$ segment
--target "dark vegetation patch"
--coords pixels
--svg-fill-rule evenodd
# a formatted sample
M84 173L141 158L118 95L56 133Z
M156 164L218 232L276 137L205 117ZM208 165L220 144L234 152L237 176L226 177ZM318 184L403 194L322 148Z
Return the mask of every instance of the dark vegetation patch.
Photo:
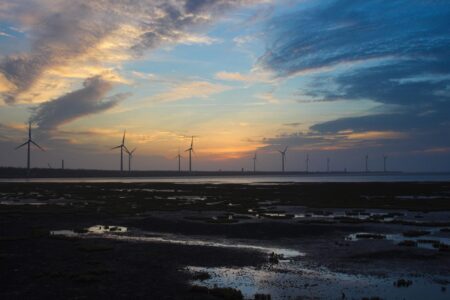
M199 294L210 295L219 299L230 300L242 300L244 299L242 294L241 291L231 288L220 288L216 287L212 288L203 287L194 285L191 289L190 292L195 294Z
M402 287L406 287L406 288L412 285L414 283L410 280L404 279L398 279L398 280L394 282L394 286L401 288Z
M411 240L405 240L398 243L399 246L412 247L417 247L418 242Z
M211 278L211 275L207 272L196 272L192 275L192 279L194 280L198 280L202 281L207 280Z
M386 236L382 234L370 233L359 233L355 235L356 238L361 239L386 239Z
M430 234L430 232L429 231L417 230L410 230L412 231L407 231L402 233L403 236L408 237L418 237Z

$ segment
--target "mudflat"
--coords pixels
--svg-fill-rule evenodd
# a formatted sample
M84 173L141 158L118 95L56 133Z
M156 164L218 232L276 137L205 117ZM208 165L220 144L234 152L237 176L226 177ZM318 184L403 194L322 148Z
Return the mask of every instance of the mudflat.
M328 299L395 298L422 299L427 296L436 299L448 299L450 292L450 182L421 183L328 183L200 184L146 183L0 183L0 295L2 299L79 298L84 299L118 298L149 299L261 299L311 298Z

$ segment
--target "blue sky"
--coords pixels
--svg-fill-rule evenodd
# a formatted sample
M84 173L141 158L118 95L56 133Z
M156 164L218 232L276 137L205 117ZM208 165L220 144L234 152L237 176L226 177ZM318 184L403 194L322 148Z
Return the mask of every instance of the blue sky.
M334 170L361 170L364 166L364 155L370 155L370 170L381 170L383 154L389 156L388 165L391 170L420 171L450 171L450 32L450 4L446 1L407 0L379 1L320 0L278 1L237 0L233 1L180 0L176 1L111 1L25 0L0 5L0 147L2 154L0 166L24 166L24 150L14 151L14 146L24 141L27 120L34 121L34 137L48 150L44 153L33 152L33 166L57 165L63 157L68 167L116 169L119 154L108 149L120 141L123 130L127 128L127 144L132 148L137 147L134 166L138 169L175 169L175 155L189 146L189 136L197 135L194 169L206 170L251 168L253 153L258 152L260 170L278 170L280 166L279 150L288 145L287 170L304 170L306 153L311 156L311 170L323 170L329 156Z

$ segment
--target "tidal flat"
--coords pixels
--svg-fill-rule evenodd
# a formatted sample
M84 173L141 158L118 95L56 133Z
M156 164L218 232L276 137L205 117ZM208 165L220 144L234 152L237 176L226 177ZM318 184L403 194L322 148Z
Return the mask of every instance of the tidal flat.
M450 182L338 183L191 184L183 183L0 183L0 298L5 299L101 299L105 298L160 299L425 299L449 299L450 293Z

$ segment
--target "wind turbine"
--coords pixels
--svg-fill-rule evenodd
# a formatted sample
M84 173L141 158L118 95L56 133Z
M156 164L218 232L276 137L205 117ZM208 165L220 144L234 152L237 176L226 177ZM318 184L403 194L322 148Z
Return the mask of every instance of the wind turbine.
M256 172L256 164L257 158L257 154L255 151L253 159L253 172Z
M28 140L24 143L14 149L16 150L26 145L27 145L27 170L29 173L30 169L30 148L31 144L33 144L42 151L46 152L45 151L45 150L32 140L31 135L31 121L29 122L28 131Z
M282 158L282 172L285 172L285 160L286 154L288 147L287 145L283 151L279 150L277 151L281 154Z
M133 154L137 148L132 149L134 150L128 151L128 150L125 146L125 149L128 155L128 171L131 172L131 161L133 157Z
M181 172L181 159L182 157L179 150L178 149L178 154L175 158L179 159L178 160L178 172Z
M387 161L388 157L387 155L383 155L383 171L386 172L387 172Z
M128 150L125 145L125 140L126 130L124 130L124 132L122 142L121 144L115 147L111 148L111 150L117 149L120 148L120 171L123 172L123 152L124 148L128 153Z
M186 149L185 152L189 152L189 172L192 172L192 153L196 153L195 152L193 147L194 137L193 135L191 138L191 143L190 148Z

